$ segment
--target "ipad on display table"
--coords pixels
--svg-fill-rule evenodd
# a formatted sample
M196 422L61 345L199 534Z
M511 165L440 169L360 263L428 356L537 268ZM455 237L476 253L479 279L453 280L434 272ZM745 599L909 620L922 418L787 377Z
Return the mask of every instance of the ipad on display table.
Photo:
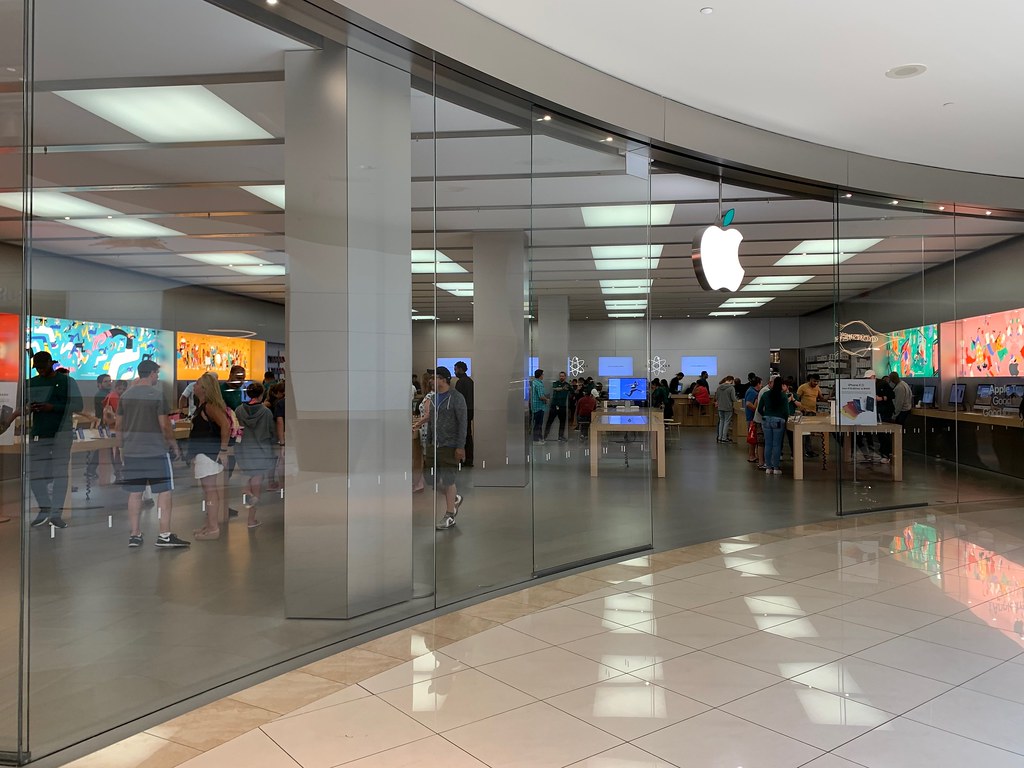
M960 405L963 403L966 386L965 384L960 383L958 384L952 384L950 390L949 401L949 405Z

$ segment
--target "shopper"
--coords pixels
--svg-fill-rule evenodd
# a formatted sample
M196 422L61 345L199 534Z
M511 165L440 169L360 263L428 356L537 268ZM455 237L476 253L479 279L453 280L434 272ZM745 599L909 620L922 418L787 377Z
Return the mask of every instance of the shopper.
M38 504L38 512L31 524L35 528L48 523L55 528L66 528L68 524L63 520L62 513L69 491L69 469L73 438L72 428L73 414L83 408L83 401L76 381L62 370L55 370L54 362L49 352L41 351L32 356L32 364L37 374L29 379L27 387L28 410L31 415L30 439L28 443L28 473L31 490Z
M196 381L192 381L186 386L181 395L178 402L179 412L190 419L198 403L198 400L195 395L195 391ZM211 370L210 375L216 379L217 374Z
M591 392L585 390L577 405L577 411L576 416L580 429L580 440L586 440L589 436L589 430L592 419L592 415L597 407L597 401Z
M128 494L128 513L130 526L129 547L135 548L143 545L140 517L144 493L147 487L156 497L159 533L154 545L162 549L190 547L190 542L180 539L171 531L172 495L174 487L172 459L180 459L180 454L168 416L170 409L159 381L160 366L152 360L142 360L137 367L137 381L119 398L116 421L116 431L123 459L122 484Z
M285 459L284 455L285 437L285 413L286 385L284 381L280 381L272 387L268 404L274 419L277 447L277 460L268 485L268 490L280 490L284 479L284 471Z
M95 421L95 427L103 426L103 402L111 390L113 385L112 379L109 374L102 374L96 378L97 390L93 397L93 406L92 415ZM87 478L95 479L99 477L98 469L100 454L100 450L95 450L88 453L86 461L85 474Z
M204 525L194 531L196 540L214 540L220 538L220 508L222 499L219 483L227 462L231 428L227 407L221 395L221 390L215 377L206 372L196 383L194 390L199 403L193 415L189 441L189 449L192 459L195 478L201 482L205 504L206 518Z
M910 415L913 404L913 393L907 382L901 379L898 373L893 372L888 375L889 381L894 393L893 399L894 413L894 421L902 427L904 426Z
M222 397L227 407L233 410L242 404L243 386L246 376L246 369L241 365L232 365L229 372L228 380L220 385Z
M694 384L694 389L699 386L703 386L710 394L710 387L708 379L708 375L709 375L707 371L702 371L700 376Z
M533 442L540 444L544 443L543 424L545 403L549 400L543 383L544 369L536 369L533 378L530 383L530 407L532 422Z
M750 435L752 426L753 430L754 443L748 442L748 462L763 464L764 446L764 438L761 424L755 421L757 401L762 385L762 381L758 376L749 381L743 401L748 435Z
M683 373L679 372L669 381L668 386L669 394L672 395L679 394L682 380L683 380Z
M873 370L869 369L867 375L876 379L876 407L880 423L893 423L895 415L894 391L887 377L876 378ZM889 463L892 457L893 439L892 434L885 432L877 434L882 463Z
M734 412L734 407L737 400L733 376L727 376L721 380L715 395L715 399L718 412L718 432L717 443L723 443L734 442L729 434Z
M457 361L454 366L456 379L455 388L462 395L466 402L468 423L465 450L465 459L463 466L472 468L474 458L473 445L474 397L475 383L468 373L468 365L463 361Z
M423 472L428 430L427 424L430 414L430 409L433 397L433 388L434 378L432 373L428 372L424 374L422 387L424 395L418 406L419 417L413 421L412 430L414 434L418 434L419 444L419 452L414 452L413 463L414 472L412 492L424 491L425 485Z
M817 415L817 403L825 399L819 385L820 380L818 375L810 372L805 383L800 385L796 391L797 409L804 414L812 416ZM806 458L814 458L818 455L808 445L812 435L805 435L803 439L804 444L802 448Z
M457 492L455 474L459 464L465 459L465 445L468 423L466 401L459 392L450 386L451 373L445 366L438 366L435 373L435 384L436 392L427 422L428 428L426 463L434 468L434 481L437 492L443 495L445 500L445 514L435 527L439 530L446 530L454 527L463 499Z
M766 452L765 437L763 426L763 418L760 407L763 399L771 390L771 386L779 374L772 374L770 378L767 386L763 386L758 392L758 396L755 402L755 411L754 420L757 432L759 461L757 469L762 470L766 470L765 456Z
M762 416L762 422L765 435L766 449L766 474L782 474L781 467L781 456L783 437L786 430L786 424L790 411L790 400L782 378L775 378L767 395L761 399L758 409Z
M571 388L567 380L565 371L560 371L558 380L553 383L550 399L550 406L544 432L544 439L546 440L554 420L558 418L558 442L565 442L567 438L565 433L569 396Z
M264 390L262 385L254 382L246 388L246 395L249 402L238 407L235 411L236 418L244 431L244 438L234 447L238 464L247 477L243 501L243 505L248 511L248 528L253 529L261 525L256 516L256 508L259 503L264 478L272 474L275 468L277 456L276 444L277 440L273 413L263 404Z

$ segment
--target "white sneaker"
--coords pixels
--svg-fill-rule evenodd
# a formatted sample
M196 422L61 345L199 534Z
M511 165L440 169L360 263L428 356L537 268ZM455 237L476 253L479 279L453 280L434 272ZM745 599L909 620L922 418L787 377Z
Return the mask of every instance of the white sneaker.
M766 468L765 470L765 474L768 475L772 475L774 472L775 471L771 468Z
M773 474L778 475L782 475L783 473L781 469L774 469L773 472Z
M456 523L454 517L445 515L443 519L435 526L437 530L446 530L454 527Z
M881 464L888 464L892 463L890 458L886 456L882 456L879 460Z

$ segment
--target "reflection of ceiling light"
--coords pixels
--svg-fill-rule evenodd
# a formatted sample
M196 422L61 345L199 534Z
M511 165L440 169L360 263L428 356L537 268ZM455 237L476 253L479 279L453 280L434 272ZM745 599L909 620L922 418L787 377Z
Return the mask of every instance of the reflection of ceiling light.
M670 222L675 208L675 204L656 204L652 205L629 205L589 206L581 208L585 225L589 227L621 227L628 226L665 225Z
M845 193L843 198L848 198L846 199L852 198L852 193Z
M436 287L458 297L472 297L474 294L474 283L446 282L435 283Z
M251 186L243 186L242 189L282 209L285 209L285 185L255 185Z
M235 265L228 268L236 272L251 276L260 277L283 276L287 274L286 266L274 264L260 264L258 265Z
M167 86L54 91L55 94L149 142L168 142L250 140L274 138L268 132L212 92L200 85Z
M266 0L268 6L274 6L278 4L278 0Z
M592 246L591 249L596 268L600 270L636 270L657 269L664 245L658 245L628 245L606 246Z
M652 279L621 280L614 279L610 280L600 280L601 292L607 295L618 295L641 294L649 292L652 283Z
M246 266L255 266L264 263L267 259L262 259L248 253L234 252L215 252L211 253L182 253L178 255L213 266L234 267L235 265Z
M612 318L623 319L628 318L641 318L645 316L643 312L639 313L609 313L607 317Z
M892 79L906 79L922 75L927 71L927 66L919 63L901 65L891 68L884 73L886 77Z
M436 320L437 318L433 315L417 315L410 318L413 320Z
M412 250L411 254L412 274L446 274L464 273L468 271L439 250Z
M776 276L762 276L754 278L740 290L744 291L758 292L771 291L789 291L812 279L811 275L797 276L778 275Z
M990 216L992 213L992 211L988 210L985 213L986 216Z
M121 219L73 219L67 223L71 226L90 231L110 237L165 237L182 236L183 233L167 228L144 219L125 218Z
M728 299L719 306L724 309L734 308L753 308L760 307L774 299L774 297L736 297Z
M255 331L240 329L229 329L209 328L208 332L216 334L227 335L238 338L251 338L257 335Z
M32 214L37 217L50 218L95 217L111 215L121 213L115 210L101 206L61 192L41 190L34 190L31 195ZM0 206L19 211L23 211L23 192L18 192L0 193Z
M830 266L836 263L842 263L857 254L868 249L881 242L882 238L865 238L863 239L837 239L805 240L791 250L790 254L782 257L774 266Z
M750 312L746 311L713 311L709 313L709 317L731 317L747 315Z
M714 9L711 7L702 7L699 12L703 15L710 15L712 14Z
M605 300L606 309L610 311L623 310L646 310L648 302L645 298L641 300Z

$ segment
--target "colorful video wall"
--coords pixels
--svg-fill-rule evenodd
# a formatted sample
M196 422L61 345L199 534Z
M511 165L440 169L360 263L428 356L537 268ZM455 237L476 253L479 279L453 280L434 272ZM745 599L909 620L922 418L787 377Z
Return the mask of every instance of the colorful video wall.
M902 377L934 377L939 375L939 330L938 325L933 324L889 332L884 335L885 344L873 353L873 369L883 375L894 371Z
M943 348L943 359L952 358L955 368L955 375L960 378L985 377L1023 377L1022 362L1024 358L1024 309L1014 309L942 324Z
M0 381L14 382L18 381L20 373L19 369L21 352L19 321L19 315L7 313L0 313Z
M134 379L138 363L149 358L162 365L168 365L171 358L172 332L149 328L49 317L33 316L29 319L28 348L30 353L46 351L76 379L85 380L107 374L116 379Z
M207 372L215 372L220 380L226 380L232 366L239 365L245 367L247 378L258 379L262 377L266 366L266 342L254 339L211 335L178 333L175 351L177 379L181 381L194 381Z

